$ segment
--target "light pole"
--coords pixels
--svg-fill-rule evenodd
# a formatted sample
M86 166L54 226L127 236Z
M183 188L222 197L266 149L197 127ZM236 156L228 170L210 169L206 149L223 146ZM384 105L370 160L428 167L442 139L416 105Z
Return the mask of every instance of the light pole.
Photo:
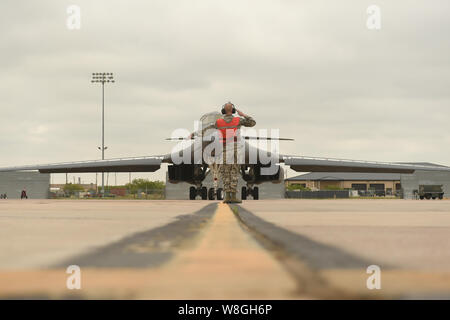
M104 152L108 148L104 146L104 89L105 83L112 83L116 82L114 80L113 73L106 73L102 72L104 73L92 73L92 76L91 83L101 83L102 85L102 146L97 148L102 151L102 160L104 160ZM103 198L105 193L104 184L104 172L102 172L102 196Z

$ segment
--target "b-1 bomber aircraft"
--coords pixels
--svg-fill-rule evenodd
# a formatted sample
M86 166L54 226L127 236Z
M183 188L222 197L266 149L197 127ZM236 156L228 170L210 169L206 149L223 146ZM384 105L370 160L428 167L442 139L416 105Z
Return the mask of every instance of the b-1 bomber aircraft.
M217 168L216 163L208 163L202 156L200 160L195 161L196 144L200 148L201 154L214 139L207 139L200 134L201 143L197 144L193 141L188 141L189 145L176 153L178 158L189 153L188 160L181 163L174 161L174 152L162 155L124 158L114 158L102 160L80 161L49 164L6 167L0 168L0 172L37 170L41 173L84 173L107 172L154 172L160 169L162 163L168 163L168 180L172 183L186 182L192 185L189 189L189 198L192 200L199 196L204 200L222 199L222 189L217 189ZM280 138L242 136L245 153L245 159L240 165L240 173L246 184L242 189L241 195L244 201L249 195L255 200L259 198L259 191L257 186L263 183L282 183L284 174L280 162L298 172L326 172L399 173L408 174L413 173L417 170L436 171L450 171L450 167L394 162L383 162L328 158L275 154L261 150L249 143L249 140L293 140ZM202 128L212 127L221 115L219 112L211 112L203 115L200 119L200 124ZM215 187L208 190L202 183L208 174L214 174ZM276 163L268 163L259 156L266 152ZM275 166L275 170L271 170L270 175L263 172L270 166ZM169 140L183 140L196 138L190 137L188 138L170 138ZM256 158L251 159L254 154Z

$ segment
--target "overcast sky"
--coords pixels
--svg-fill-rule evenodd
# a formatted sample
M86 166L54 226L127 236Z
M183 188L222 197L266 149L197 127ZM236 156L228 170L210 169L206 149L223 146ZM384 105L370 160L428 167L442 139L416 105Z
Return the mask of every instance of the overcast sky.
M193 123L201 114L219 109L229 99L256 120L258 128L280 128L280 136L294 138L295 142L282 142L280 152L288 154L386 161L426 161L450 165L450 34L450 1L363 1L234 0L88 1L45 1L1 0L0 5L0 166L97 159L102 156L97 148L101 143L101 85L90 83L91 72L115 72L116 83L106 87L106 157L153 155L169 152L173 144L164 140L177 128L192 129ZM377 4L381 10L381 30L369 30L366 26L367 6ZM81 30L69 30L66 25L68 6L73 4L81 7ZM163 179L165 171L140 176ZM95 174L82 175L83 182L95 182ZM55 174L52 182L64 182L65 176ZM119 174L119 182L126 182L129 174Z

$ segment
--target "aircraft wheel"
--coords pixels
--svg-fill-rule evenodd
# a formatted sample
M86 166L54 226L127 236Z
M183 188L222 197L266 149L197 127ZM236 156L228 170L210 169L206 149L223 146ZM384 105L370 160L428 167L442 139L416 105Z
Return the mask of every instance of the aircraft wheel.
M425 194L425 198L428 200L432 199L431 198L431 195L427 194L426 196Z
M208 191L208 198L209 200L213 200L215 199L214 188L210 188Z
M195 200L197 194L196 189L195 187L191 186L189 189L189 199L191 200Z
M202 187L201 190L201 194L202 200L207 200L208 194L207 188L206 187Z
M218 188L217 191L217 200L223 200L224 196L223 190L222 188Z
M424 196L420 196L420 200L423 200L424 198Z
M259 189L258 187L254 187L252 191L252 195L254 200L258 200L259 198Z
M246 200L247 198L247 189L244 185L241 190L241 198L242 200Z

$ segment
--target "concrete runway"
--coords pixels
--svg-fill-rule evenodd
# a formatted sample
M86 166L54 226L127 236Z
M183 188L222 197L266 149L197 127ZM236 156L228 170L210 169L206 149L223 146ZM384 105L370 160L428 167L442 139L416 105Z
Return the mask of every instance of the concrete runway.
M450 298L450 201L376 200L247 200L243 204L230 206L212 201L35 200L0 200L0 298L44 298L215 299L243 299L392 298ZM66 286L67 275L66 268L70 265L80 265L82 289L69 291ZM367 275L366 270L369 265L378 265L381 270L381 290L369 290L366 286Z

